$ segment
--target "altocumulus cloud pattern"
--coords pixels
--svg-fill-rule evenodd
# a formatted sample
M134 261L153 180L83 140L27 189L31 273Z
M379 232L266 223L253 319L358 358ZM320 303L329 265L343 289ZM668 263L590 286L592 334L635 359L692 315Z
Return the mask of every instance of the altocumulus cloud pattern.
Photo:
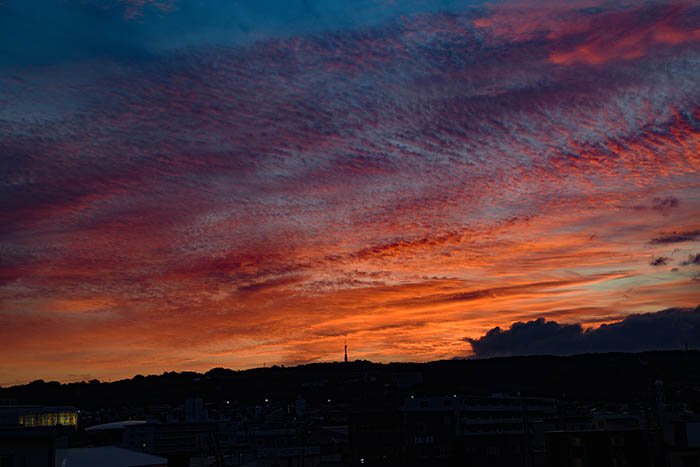
M336 359L345 335L352 343L354 357L381 360L430 360L471 354L463 335L482 335L497 324L546 318L591 326L669 307L695 307L700 301L696 255L700 252L700 6L691 1L513 1L261 0L256 2L181 0L0 0L0 285L0 384L43 378L70 379L70 367L100 378L127 376L136 364L142 373Z

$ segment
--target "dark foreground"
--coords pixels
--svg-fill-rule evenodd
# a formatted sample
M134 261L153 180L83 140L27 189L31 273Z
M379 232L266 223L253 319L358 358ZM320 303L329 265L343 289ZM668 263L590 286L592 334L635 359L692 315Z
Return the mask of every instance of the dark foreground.
M66 384L40 381L0 390L0 467L108 465L121 466L342 466L346 465L447 466L630 466L700 466L700 398L700 351L631 353L559 357L530 357L445 361L420 364L378 364L362 361L235 371L217 368L205 373L168 373L108 383L96 381Z

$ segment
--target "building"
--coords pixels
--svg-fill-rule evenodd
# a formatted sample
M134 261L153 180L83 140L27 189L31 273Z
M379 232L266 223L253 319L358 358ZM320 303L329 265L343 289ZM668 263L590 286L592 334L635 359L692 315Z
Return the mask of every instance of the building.
M56 447L66 447L68 440L68 435L76 430L78 411L75 407L53 407L13 405L0 406L0 467L54 467Z
M570 431L554 431L546 434L550 465L558 467L651 467L657 465L655 458L657 458L653 434L646 430L634 429L632 430L592 430Z
M168 465L172 467L183 466L188 466L191 458L198 457L206 457L215 453L218 448L217 425L211 422L195 423L145 423L131 424L124 427L121 446L125 448L168 458Z
M0 427L0 467L55 467L55 451L57 447L63 447L67 445L67 439L65 435L65 429L61 427Z
M167 467L168 463L166 458L120 448L112 446L77 448L57 449L55 457L55 467L94 467L98 466L103 467Z
M15 405L13 406L0 406L0 426L48 427L53 426L58 426L77 427L79 409L69 406L48 406Z
M552 422L556 415L557 409L555 401L550 399L502 396L478 397L466 397L454 395L437 397L411 397L405 400L401 409L403 416L403 430L406 463L416 465L452 465L456 460L466 465L481 466L532 466L538 464L537 454L545 452L544 437L538 434L544 431L542 426Z
M352 465L363 465L386 466L401 465L403 440L402 427L402 419L400 411L391 407L371 407L352 411L349 415L349 436Z
M670 467L700 467L700 418L694 417L684 417L676 415L675 417L667 419L664 428L666 466Z

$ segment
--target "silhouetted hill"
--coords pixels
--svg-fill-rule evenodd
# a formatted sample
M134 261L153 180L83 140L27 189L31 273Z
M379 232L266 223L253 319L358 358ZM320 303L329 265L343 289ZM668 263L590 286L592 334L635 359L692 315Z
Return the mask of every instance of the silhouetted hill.
M86 409L101 407L143 406L162 403L179 404L188 396L197 395L208 401L230 400L249 405L265 398L291 400L300 395L310 401L330 398L339 402L357 403L389 393L396 394L479 394L506 393L580 400L648 400L653 397L653 388L655 380L663 380L669 399L681 400L697 406L700 402L700 351L669 351L665 352L590 354L563 357L549 356L512 357L474 360L455 360L424 363L396 363L384 364L361 361L346 363L322 363L288 367L274 367L237 371L217 367L205 373L185 372L146 376L138 375L131 379L105 383L96 381L63 384L38 380L28 384L0 389L0 398L16 398L20 404L70 404Z

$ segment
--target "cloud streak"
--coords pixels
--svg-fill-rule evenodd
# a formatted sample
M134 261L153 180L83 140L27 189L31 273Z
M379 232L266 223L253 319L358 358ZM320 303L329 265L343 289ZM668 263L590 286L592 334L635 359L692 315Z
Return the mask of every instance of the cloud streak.
M599 325L611 317L700 304L693 265L679 266L700 248L700 82L699 10L687 1L652 2L641 5L543 1L486 3L461 1L357 2L227 2L66 2L60 10L50 1L0 3L0 340L4 354L25 368L17 380L82 373L127 376L139 365L154 369L193 369L334 358L339 336L348 334L357 357L426 360L470 353L459 330L482 333L505 320L528 320L541 315ZM58 336L56 342L39 345L27 336L39 331Z

